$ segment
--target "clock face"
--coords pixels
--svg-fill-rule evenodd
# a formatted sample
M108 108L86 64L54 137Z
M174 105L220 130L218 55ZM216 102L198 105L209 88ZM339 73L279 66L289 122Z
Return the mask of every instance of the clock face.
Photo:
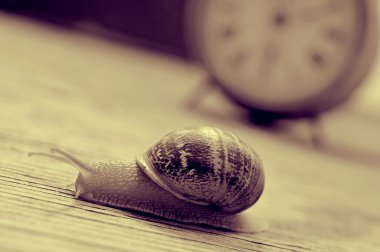
M369 1L349 0L316 0L310 1L298 0L204 0L195 5L190 16L197 19L191 22L191 40L198 55L207 68L226 92L236 100L247 107L281 113L306 113L316 111L321 108L331 106L341 100L356 87L360 80L349 76L358 69L362 72L354 75L363 75L368 68L371 57L369 51L375 52L375 46L370 46L366 40L370 37L374 41L376 37L369 36L369 26L373 27L373 21L369 22L369 15L376 16L369 13Z

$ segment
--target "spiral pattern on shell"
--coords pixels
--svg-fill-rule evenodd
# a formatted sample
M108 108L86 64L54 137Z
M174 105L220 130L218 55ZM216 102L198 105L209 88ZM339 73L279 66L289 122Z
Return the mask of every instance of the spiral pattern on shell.
M245 143L230 132L215 128L207 127L197 127L173 131L164 137L137 160L138 164L151 179L168 191L180 198L197 204L208 205L220 211L235 213L242 211L253 205L262 194L264 186L264 175L261 161L257 154Z

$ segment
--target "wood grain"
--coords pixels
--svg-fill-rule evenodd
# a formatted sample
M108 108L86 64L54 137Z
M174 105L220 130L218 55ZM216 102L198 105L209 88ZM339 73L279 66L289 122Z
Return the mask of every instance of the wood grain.
M327 114L323 123L328 139L323 149L317 149L310 144L307 122L282 122L282 127L269 129L258 128L249 123L243 110L232 105L217 93L210 94L197 109L191 110L185 105L189 95L205 76L201 69L179 59L142 50L67 30L63 30L1 13L0 19L0 121L0 251L256 251L376 251L380 246L380 194L379 121L359 120L360 116L347 110L338 110ZM203 227L184 225L132 212L105 207L74 199L73 193L65 187L74 181L77 173L72 166L42 157L27 157L28 152L48 151L52 147L59 147L86 161L94 160L131 159L151 146L162 136L172 130L193 125L210 125L232 131L253 146L262 157L266 174L266 187L262 199L245 213L253 219L268 224L264 232L253 234L224 232Z

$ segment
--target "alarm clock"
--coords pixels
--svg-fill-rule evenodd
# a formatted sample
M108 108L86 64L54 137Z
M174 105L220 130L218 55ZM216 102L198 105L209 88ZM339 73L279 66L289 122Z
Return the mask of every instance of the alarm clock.
M190 0L186 6L185 26L187 46L193 55L207 70L226 95L239 104L254 112L275 117L296 117L313 116L333 107L347 99L359 85L370 67L376 51L378 33L376 2L371 0L317 0L311 1L297 0Z

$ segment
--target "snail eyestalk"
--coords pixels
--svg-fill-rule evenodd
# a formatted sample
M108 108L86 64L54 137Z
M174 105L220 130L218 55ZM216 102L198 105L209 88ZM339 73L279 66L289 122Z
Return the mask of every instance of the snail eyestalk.
M91 173L92 173L92 168L88 166L73 156L61 150L55 148L51 148L51 153L35 152L30 152L28 153L28 157L35 156L43 156L67 163L76 167L79 171L82 176L85 176ZM59 155L55 155L55 153L60 154L60 157Z

